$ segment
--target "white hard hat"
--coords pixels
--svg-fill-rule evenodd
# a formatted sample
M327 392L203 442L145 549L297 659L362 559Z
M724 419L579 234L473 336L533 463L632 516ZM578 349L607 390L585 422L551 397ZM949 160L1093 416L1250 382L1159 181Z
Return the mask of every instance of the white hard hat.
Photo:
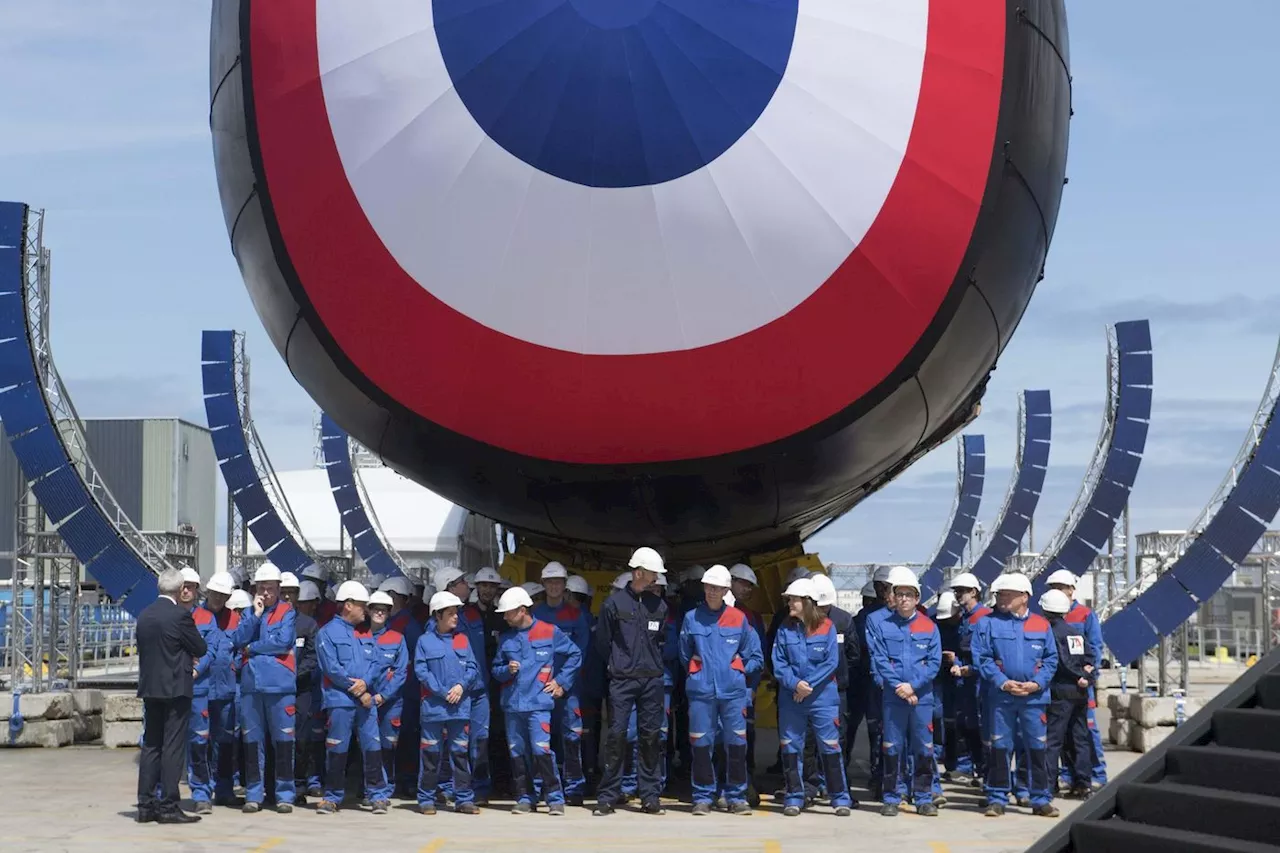
M568 573L565 567L560 563L556 561L550 561L542 570L540 578L543 580L552 579L568 579Z
M666 572L664 561L657 551L649 547L640 547L634 551L628 564L630 568L647 570L661 575Z
M394 593L408 597L412 595L413 589L413 584L408 578L402 575L398 575L389 578L379 585L378 591L389 593Z
M335 597L336 602L344 602L349 600L364 603L369 603L369 595L368 591L364 585L357 581L350 580L342 583L338 586Z
M668 588L668 582L667 577L664 573L657 576L656 583L659 586L663 588Z
M240 589L236 589L231 594L226 605L231 609L236 610L246 609L251 605L252 601L248 593L244 590Z
M784 596L791 597L799 597L808 598L816 600L816 593L812 581L807 577L792 581L787 587L784 592Z
M455 594L447 592L437 592L431 597L428 610L432 613L451 607L456 607L461 608L464 604Z
M834 606L837 600L836 591L833 581L826 574L815 573L810 579L815 595L815 601L820 606Z
M618 590L625 588L630 582L632 578L632 574L630 571L626 571L619 574L613 581L611 585L613 589Z
M1054 589L1050 589L1043 594L1039 600L1040 609L1047 613L1066 614L1071 608L1071 601L1064 591Z
M388 593L380 590L374 592L369 596L368 603L370 606L377 605L383 605L389 607L394 606L394 602Z
M957 602L953 592L948 590L940 593L936 605L936 617L940 619L950 618L956 614Z
M1012 591L1031 594L1032 590L1030 580L1021 573L1012 572L1003 574L996 578L991 587L991 592Z
M300 588L300 580L293 572L282 572L280 584L282 588Z
M281 581L282 576L280 571L276 566L269 562L265 562L256 569L253 579L254 583L275 581L276 582Z
M514 610L522 606L529 608L533 603L529 593L521 587L514 587L502 593L495 609L499 614Z
M899 567L887 566L880 566L875 571L872 579L873 583L887 583L889 576L893 569Z
M235 583L231 575L226 572L218 572L210 577L206 587L207 591L220 593L228 595L232 594L235 588Z
M567 588L569 592L591 596L594 594L591 586L583 577L576 575L571 575L567 581Z
M1060 569L1050 574L1046 582L1047 586L1060 585L1070 586L1074 589L1078 584L1078 579L1071 571L1064 569Z
M432 578L432 584L439 590L443 590L454 583L458 580L464 577L464 573L459 569L455 567L444 567L435 571Z
M729 570L722 565L715 565L705 570L700 580L703 584L727 588L731 587L731 576Z
M504 579L493 567L483 567L476 572L475 577L476 584L485 583L501 584Z
M689 567L680 575L680 583L696 582L701 581L706 571L704 566L695 564Z
M897 566L891 570L886 581L890 586L895 588L900 586L904 586L914 588L918 593L920 590L919 582L914 572L905 566Z
M865 598L877 598L878 596L876 591L874 582L868 581L861 589L861 596Z
M313 578L319 581L323 582L327 581L328 577L327 569L323 566L315 563L311 563L302 570L301 575L304 578Z
M314 582L310 580L302 581L300 586L299 599L300 602L320 600L320 595L319 586Z
M544 587L540 584L535 582L526 582L519 587L524 590L530 597L544 593L545 591Z
M965 572L957 575L950 581L950 589L968 589L981 590L982 586L981 582L973 573Z
M802 566L797 566L788 574L787 581L789 584L797 580L809 578L811 574L809 570Z
M183 584L189 583L200 584L201 580L199 573L185 564L180 570Z
M739 563L730 568L730 574L732 578L739 579L750 583L754 585L758 585L758 580L754 571L749 566Z
M724 599L724 603L728 606L732 607L736 606L736 599L732 592L726 592Z

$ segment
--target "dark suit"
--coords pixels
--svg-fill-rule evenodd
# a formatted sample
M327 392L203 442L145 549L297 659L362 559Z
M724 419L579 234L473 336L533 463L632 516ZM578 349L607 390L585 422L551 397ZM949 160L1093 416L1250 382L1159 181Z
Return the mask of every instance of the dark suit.
M137 695L144 700L144 732L139 771L138 802L140 815L177 811L178 806L178 784L185 765L185 746L192 702L194 661L206 654L207 646L197 629L189 610L162 596L144 609L137 621L136 632L140 671ZM160 800L155 799L157 783L161 791Z

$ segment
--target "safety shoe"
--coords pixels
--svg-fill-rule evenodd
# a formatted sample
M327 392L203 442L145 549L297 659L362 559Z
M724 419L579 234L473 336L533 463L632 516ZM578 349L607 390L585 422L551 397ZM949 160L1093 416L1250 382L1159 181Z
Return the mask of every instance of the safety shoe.
M1078 787L1073 787L1065 794L1066 798L1085 800L1091 797L1093 792L1090 788L1082 786L1076 786Z
M243 801L239 798L234 796L228 797L217 797L216 795L212 803L216 806L237 808L243 806Z
M241 809L243 813L249 814L253 813L257 813L261 811L261 804L256 802L245 802Z
M604 803L598 803L594 808L592 812L593 816L606 816L614 814L615 810L614 806Z
M533 809L531 804L523 802L517 802L511 810L511 814L520 815L524 815L532 813Z
M306 796L311 798L322 799L323 797L323 789L317 785L315 786L311 786L306 789Z
M373 804L371 799L367 796L361 799L360 808L367 809L372 808Z
M476 804L472 802L457 805L454 812L461 814L474 815L479 814L480 810Z
M207 801L201 801L195 803L193 812L198 815L207 815L213 813L213 807L211 803Z
M565 804L557 803L548 805L548 814L552 816L563 816L565 813Z
M752 806L746 802L741 802L739 803L735 803L729 807L730 813L736 815L751 815L753 812Z
M698 802L693 805L691 813L694 816L705 816L710 814L711 810L711 804L704 802Z
M338 810L338 805L330 801L325 800L321 800L317 805L315 810L317 814L335 814Z
M1060 812L1057 808L1050 804L1044 804L1033 808L1032 815L1051 818L1059 817Z
M388 811L390 806L390 802L386 800L374 800L371 805L373 814L377 815L386 814Z
M797 806L792 805L788 806L785 806L783 810L783 815L790 817L799 816L801 809Z
M566 805L570 806L579 807L584 806L585 801L583 795L572 795L566 797Z
M715 802L714 805L715 809L721 811L728 811L728 805L727 800L724 796L720 796Z
M293 809L293 803L281 802L275 806L275 811L278 813L285 814L292 813Z
M1019 807L1027 808L1031 806L1031 801L1029 797L1018 797L1016 802Z
M894 803L886 803L888 804L883 804L880 810L880 815L886 817L896 817L899 813L899 806Z
M640 811L645 814L656 815L665 815L666 813L665 808L661 805L660 801L652 801L652 802L641 804Z
M986 808L983 814L986 817L999 817L1005 815L1005 806L998 803L990 803Z
M852 809L847 806L837 806L834 811L835 815L839 817L844 817L848 816L852 813Z
M416 810L421 814L426 815L433 815L437 814L437 809L434 803L427 802L429 803L419 803Z
M915 812L920 816L935 817L938 815L938 807L933 803L927 803L918 805Z

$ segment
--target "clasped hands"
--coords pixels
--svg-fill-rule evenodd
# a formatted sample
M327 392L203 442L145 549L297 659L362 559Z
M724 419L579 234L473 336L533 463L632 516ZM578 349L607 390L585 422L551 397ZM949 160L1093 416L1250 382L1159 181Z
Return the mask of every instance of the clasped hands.
M918 697L916 696L912 687L909 683L903 682L896 687L894 692L899 698L905 701L910 705L914 706L918 704Z
M1040 691L1040 685L1035 682L1030 681L1026 682L1019 682L1011 680L1006 680L1001 687L1002 691L1018 697L1026 697Z

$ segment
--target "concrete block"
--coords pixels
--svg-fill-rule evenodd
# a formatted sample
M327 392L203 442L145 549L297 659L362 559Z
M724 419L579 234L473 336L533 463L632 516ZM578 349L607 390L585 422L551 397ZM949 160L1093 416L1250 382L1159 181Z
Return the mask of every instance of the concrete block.
M55 720L70 719L74 713L74 705L71 692L48 692L21 694L19 708L25 718L31 720Z
M1175 731L1175 726L1164 726L1147 728L1141 725L1132 725L1130 746L1132 750L1139 752L1148 752Z
M1111 713L1106 707L1099 707L1094 710L1096 725L1099 732L1107 733L1112 717Z
M142 699L128 693L112 693L106 695L103 713L104 722L133 721L141 721L144 716Z
M75 713L80 715L99 714L103 712L105 704L105 694L102 690L86 689L72 690L72 696Z
M1145 728L1173 725L1176 721L1175 699L1171 697L1156 697L1133 695L1130 700L1129 717ZM1184 715L1189 718L1199 710L1199 702L1194 699L1186 699Z
M101 714L77 714L72 719L75 743L87 743L99 740L102 736L103 722Z
M7 729L4 733L4 737L0 738L0 744L6 746L56 748L73 743L74 731L73 723L69 718L59 720L27 720L14 741L10 743Z
M1105 705L1110 712L1113 718L1128 718L1129 706L1131 698L1131 694L1122 694L1117 692L1106 695Z
M1110 742L1114 745L1126 748L1130 748L1131 736L1131 731L1135 726L1132 720L1125 718L1118 719L1113 718L1109 726L1108 733Z
M12 709L12 695L8 692L0 692L0 721L9 721Z
M102 726L102 739L103 745L109 748L137 748L142 732L142 721L124 720L113 721L104 719Z

